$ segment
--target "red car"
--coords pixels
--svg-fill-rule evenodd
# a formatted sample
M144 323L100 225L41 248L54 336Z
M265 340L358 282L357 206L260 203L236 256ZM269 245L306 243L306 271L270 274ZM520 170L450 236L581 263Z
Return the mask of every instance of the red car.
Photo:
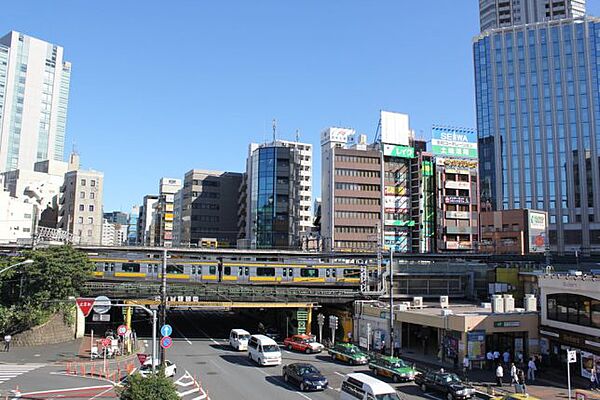
M285 339L283 343L285 347L289 350L293 350L308 353L318 353L324 350L324 346L316 341L314 336L302 334L297 334Z

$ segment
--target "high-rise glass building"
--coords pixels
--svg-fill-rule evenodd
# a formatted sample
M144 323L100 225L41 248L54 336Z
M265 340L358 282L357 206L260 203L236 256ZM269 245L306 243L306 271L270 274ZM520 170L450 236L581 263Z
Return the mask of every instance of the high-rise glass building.
M71 63L63 61L63 48L23 34L13 31L0 38L0 172L18 169L33 170L35 162L46 160L63 161L68 100L70 83Z
M495 210L529 208L548 211L550 250L563 253L600 251L600 109L599 86L600 56L600 19L586 16L568 18L576 13L583 14L583 1L561 1L563 7L571 7L562 19L543 13L536 19L529 19L525 23L485 30L473 42L480 167L482 208ZM556 1L539 0L519 2L531 5L559 7Z

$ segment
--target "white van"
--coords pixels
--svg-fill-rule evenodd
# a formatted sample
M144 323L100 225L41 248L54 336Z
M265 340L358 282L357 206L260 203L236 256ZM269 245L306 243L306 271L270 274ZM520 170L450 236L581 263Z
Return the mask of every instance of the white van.
M250 333L245 330L241 329L232 329L230 333L229 340L229 345L233 348L239 351L247 351L248 341L250 337Z
M248 344L248 357L253 360L261 366L280 365L281 363L281 352L276 342L272 339L264 335L251 335Z
M340 400L400 400L400 398L392 386L382 381L362 373L351 373L346 375L342 383L340 394Z

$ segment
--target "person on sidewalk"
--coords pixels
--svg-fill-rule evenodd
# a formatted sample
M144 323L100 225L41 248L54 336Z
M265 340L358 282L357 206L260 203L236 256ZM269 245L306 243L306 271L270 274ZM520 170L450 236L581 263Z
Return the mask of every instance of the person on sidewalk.
M507 348L503 354L503 361L506 367L510 366L509 365L510 359L510 354L508 350Z
M494 362L493 364L494 358L493 353L490 351L488 351L486 355L487 364L487 368L490 370L494 369L493 368Z
M496 364L500 362L500 352L497 350L496 349L493 353L494 361L495 365Z
M522 369L518 369L517 372L517 378L519 386L520 392L518 393L527 394L527 391L525 379L525 374L523 370Z
M590 386L589 390L593 391L597 390L598 387L597 376L595 369L595 367L592 367L592 369L590 372L589 381L590 379Z
M496 369L496 382L498 387L502 387L502 382L504 374L504 371L502 365L499 363L498 362Z
M535 381L535 373L537 369L536 364L533 357L532 356L528 363L527 378L530 381Z
M469 359L467 355L465 355L462 362L462 367L463 379L466 381L468 381L468 372L471 367L471 364Z
M517 368L514 362L511 364L510 370L511 384L515 384L520 382L518 382L517 372Z
M10 334L6 334L8 335L5 335L4 340L5 344L4 349L5 352L9 352L10 350L10 345L12 338Z

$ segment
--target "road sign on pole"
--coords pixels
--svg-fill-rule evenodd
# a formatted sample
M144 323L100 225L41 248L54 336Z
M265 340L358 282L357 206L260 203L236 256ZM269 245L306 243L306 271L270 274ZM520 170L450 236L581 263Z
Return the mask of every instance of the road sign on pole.
M76 298L76 303L79 308L85 317L87 317L90 313L94 305L94 299L90 298Z
M317 321L319 329L319 342L323 343L322 342L322 331L324 324L325 320L325 316L323 314L319 313L317 316Z
M160 331L162 336L164 337L171 336L171 335L173 331L172 327L168 324L166 324L162 326Z
M139 361L142 366L148 357L147 354L142 353L138 353L137 356Z
M338 327L338 317L334 315L330 315L332 316L329 316L329 326L331 330L331 336L332 344L336 343L335 342L335 332Z
M94 306L93 308L96 313L100 314L104 314L108 312L110 310L111 306L111 302L109 298L105 296L99 296L95 298L94 302Z
M117 329L117 334L120 336L125 336L125 335L127 332L127 326L123 325L120 325Z
M106 347L110 346L111 342L111 340L107 338L103 338L101 341L101 343L103 347Z
M172 338L168 336L164 336L161 340L160 342L161 346L163 349L167 349L171 347L173 343Z
M567 359L568 363L567 368L568 388L568 399L571 400L571 387L570 368L570 364L575 363L576 363L576 351L574 350L567 350Z

